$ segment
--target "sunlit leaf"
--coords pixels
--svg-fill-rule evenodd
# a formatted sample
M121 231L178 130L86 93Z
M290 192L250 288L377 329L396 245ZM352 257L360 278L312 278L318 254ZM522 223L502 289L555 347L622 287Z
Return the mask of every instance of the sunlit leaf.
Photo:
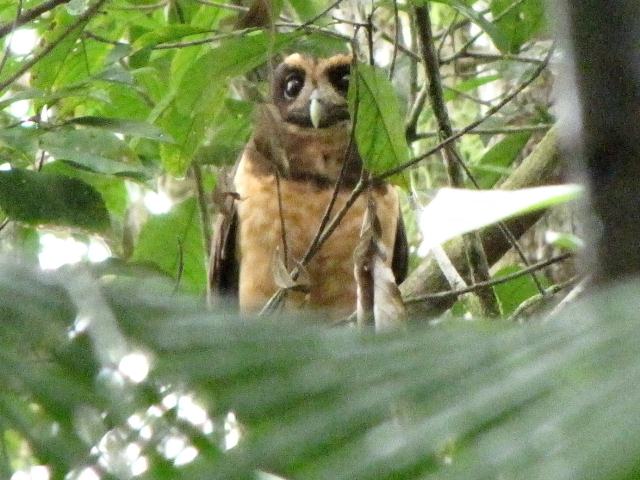
M545 231L545 241L549 244L564 250L577 253L585 248L585 242L581 238L574 234L563 232L550 231Z
M460 235L492 224L505 219L564 203L579 197L582 191L582 187L575 185L559 185L523 189L510 191L504 190L470 190L446 188L440 189L434 198L420 214L420 227L423 233L423 240L420 246L420 251L425 254L434 246Z
M518 3L505 15L501 19L497 24L499 29L503 32L508 42L508 51L514 53L518 53L523 44L530 40L544 25L545 20L544 9L544 2L541 0L527 0ZM494 16L498 15L514 5L513 0L493 0L490 5L491 10Z

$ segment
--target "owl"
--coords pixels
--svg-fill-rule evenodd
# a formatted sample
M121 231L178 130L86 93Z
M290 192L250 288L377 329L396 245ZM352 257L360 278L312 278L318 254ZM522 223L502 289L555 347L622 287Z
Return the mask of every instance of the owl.
M316 58L296 53L287 57L273 72L270 102L259 108L253 134L242 154L233 177L234 194L226 196L226 209L216 223L211 257L210 286L214 296L229 296L237 299L241 311L248 314L259 311L278 288L275 272L277 263L286 260L288 271L296 266L315 237L323 215L334 194L338 177L342 179L335 200L333 215L342 208L362 174L363 164L355 144L351 140L351 124L346 100L352 56L338 55L327 58ZM356 284L354 278L354 252L358 244L367 202L362 194L351 207L336 229L304 269L306 289L288 291L284 304L287 310L301 309L322 310L332 318L351 313L356 307ZM380 224L380 239L386 250L387 263L391 266L398 284L405 278L407 269L407 243L396 190L389 184L381 182L371 187Z

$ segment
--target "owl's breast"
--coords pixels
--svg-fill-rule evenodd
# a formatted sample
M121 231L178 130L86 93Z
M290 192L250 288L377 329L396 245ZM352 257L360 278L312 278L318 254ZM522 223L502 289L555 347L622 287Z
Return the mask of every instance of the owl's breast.
M239 299L241 310L247 312L259 310L277 289L273 273L274 258L276 250L283 251L283 237L281 224L284 224L289 271L302 258L315 236L326 208L333 194L333 188L321 188L315 182L286 179L280 179L280 190L283 222L281 221L276 180L273 174L255 174L245 153L238 167L234 182L240 198L238 205L239 235L237 239L240 265L239 290ZM367 199L362 195L350 209L337 228L306 267L310 289L308 293L288 292L287 307L308 307L316 309L326 309L333 316L347 314L355 309L356 289L353 273L353 254L359 241L359 237ZM390 264L398 214L398 200L396 191L389 185L375 190L374 195L382 228L382 241L388 252L387 258ZM333 211L333 215L342 209L350 194L350 190L340 190Z

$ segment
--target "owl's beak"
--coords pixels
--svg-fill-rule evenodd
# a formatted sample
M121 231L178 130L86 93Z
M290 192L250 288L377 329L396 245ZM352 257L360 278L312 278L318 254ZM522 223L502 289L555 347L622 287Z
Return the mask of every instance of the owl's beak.
M322 118L324 114L324 107L320 99L321 95L316 88L311 94L310 98L309 109L309 113L311 122L314 128L319 128Z

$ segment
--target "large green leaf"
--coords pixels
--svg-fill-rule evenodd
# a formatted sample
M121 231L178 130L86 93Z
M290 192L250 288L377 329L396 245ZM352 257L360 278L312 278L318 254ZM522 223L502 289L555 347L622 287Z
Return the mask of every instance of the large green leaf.
M132 259L136 261L154 263L163 271L180 281L180 285L186 290L196 293L203 292L206 284L204 243L197 203L194 199L189 199L174 207L169 213L150 217L143 227L134 250Z
M211 141L217 116L223 111L229 78L249 71L265 62L270 55L294 41L300 34L295 32L288 34L272 34L262 31L251 31L240 37L233 37L221 42L220 46L199 57L187 69L184 65L175 68L186 73L181 75L182 80L168 96L173 103L165 112L163 125L176 141L177 145L163 145L161 149L163 164L168 171L177 175L183 175L193 159L196 152L202 145ZM188 57L183 57L186 62Z
M518 53L523 44L529 41L543 27L545 19L544 10L544 0L525 0L521 2L500 19L498 26L507 39L508 45L508 51L512 53ZM494 16L499 15L515 3L511 0L492 0L490 7Z
M348 96L351 115L355 120L355 136L359 151L366 167L374 173L379 173L406 162L408 158L408 147L405 139L404 124L400 111L398 101L393 87L382 71L367 65L359 64L353 73L353 78L350 83Z
M143 167L138 163L134 152L128 147L126 143L118 138L111 132L95 128L85 128L79 129L61 128L54 131L48 132L40 136L39 140L41 148L60 160L68 160L96 172L112 174L123 174L140 175L144 173Z
M477 182L482 189L491 188L508 171L508 167L510 166L527 143L531 136L531 132L522 132L507 136L487 150L477 163L474 164L471 169Z
M521 303L538 294L539 291L533 279L528 275L522 276L505 283L499 284L493 287L497 299L499 303L502 315L506 317L512 314ZM498 270L492 277L496 279L521 271L523 269L515 265L508 265ZM537 277L543 287L547 287L549 283L546 276L536 273Z
M176 104L181 111L185 113L204 108L206 98L219 91L222 86L226 87L228 78L243 74L265 63L269 56L292 42L299 37L300 33L278 34L273 34L263 31L252 31L238 37L233 37L221 42L219 46L197 59L182 77L182 81L177 88Z
M14 169L7 171L0 171L0 206L6 215L11 219L35 225L43 224L78 227L97 231L106 229L109 224L109 217L103 201L99 193L92 187L80 180L56 174L18 169Z
M640 447L640 422L637 418L640 378L637 281L594 294L548 323L523 325L477 322L444 323L383 335L362 334L352 329L314 328L300 321L246 322L227 312L207 311L198 303L155 283L136 281L95 282L80 270L45 277L6 261L0 270L0 311L4 320L0 344L5 389L0 394L0 418L4 427L19 432L39 459L61 479L70 469L99 463L101 470L115 478L126 478L138 455L146 458L144 478L225 479L265 478L264 470L286 478L364 480L434 478L476 480L493 478L630 480L636 477ZM138 385L125 380L119 359L142 352L153 359L151 374ZM179 466L161 445L178 442L197 446L195 458ZM239 445L222 455L226 434L239 434ZM75 319L94 323L72 336ZM224 420L231 410L238 424Z
M67 58L71 54L72 50L82 31L82 28L77 28L58 44L54 47L52 51L36 64L31 71L31 85L44 91L48 91L52 90ZM74 23L75 18L68 13L63 9L57 9L56 12L52 30L45 32L42 37L45 44L54 41Z

